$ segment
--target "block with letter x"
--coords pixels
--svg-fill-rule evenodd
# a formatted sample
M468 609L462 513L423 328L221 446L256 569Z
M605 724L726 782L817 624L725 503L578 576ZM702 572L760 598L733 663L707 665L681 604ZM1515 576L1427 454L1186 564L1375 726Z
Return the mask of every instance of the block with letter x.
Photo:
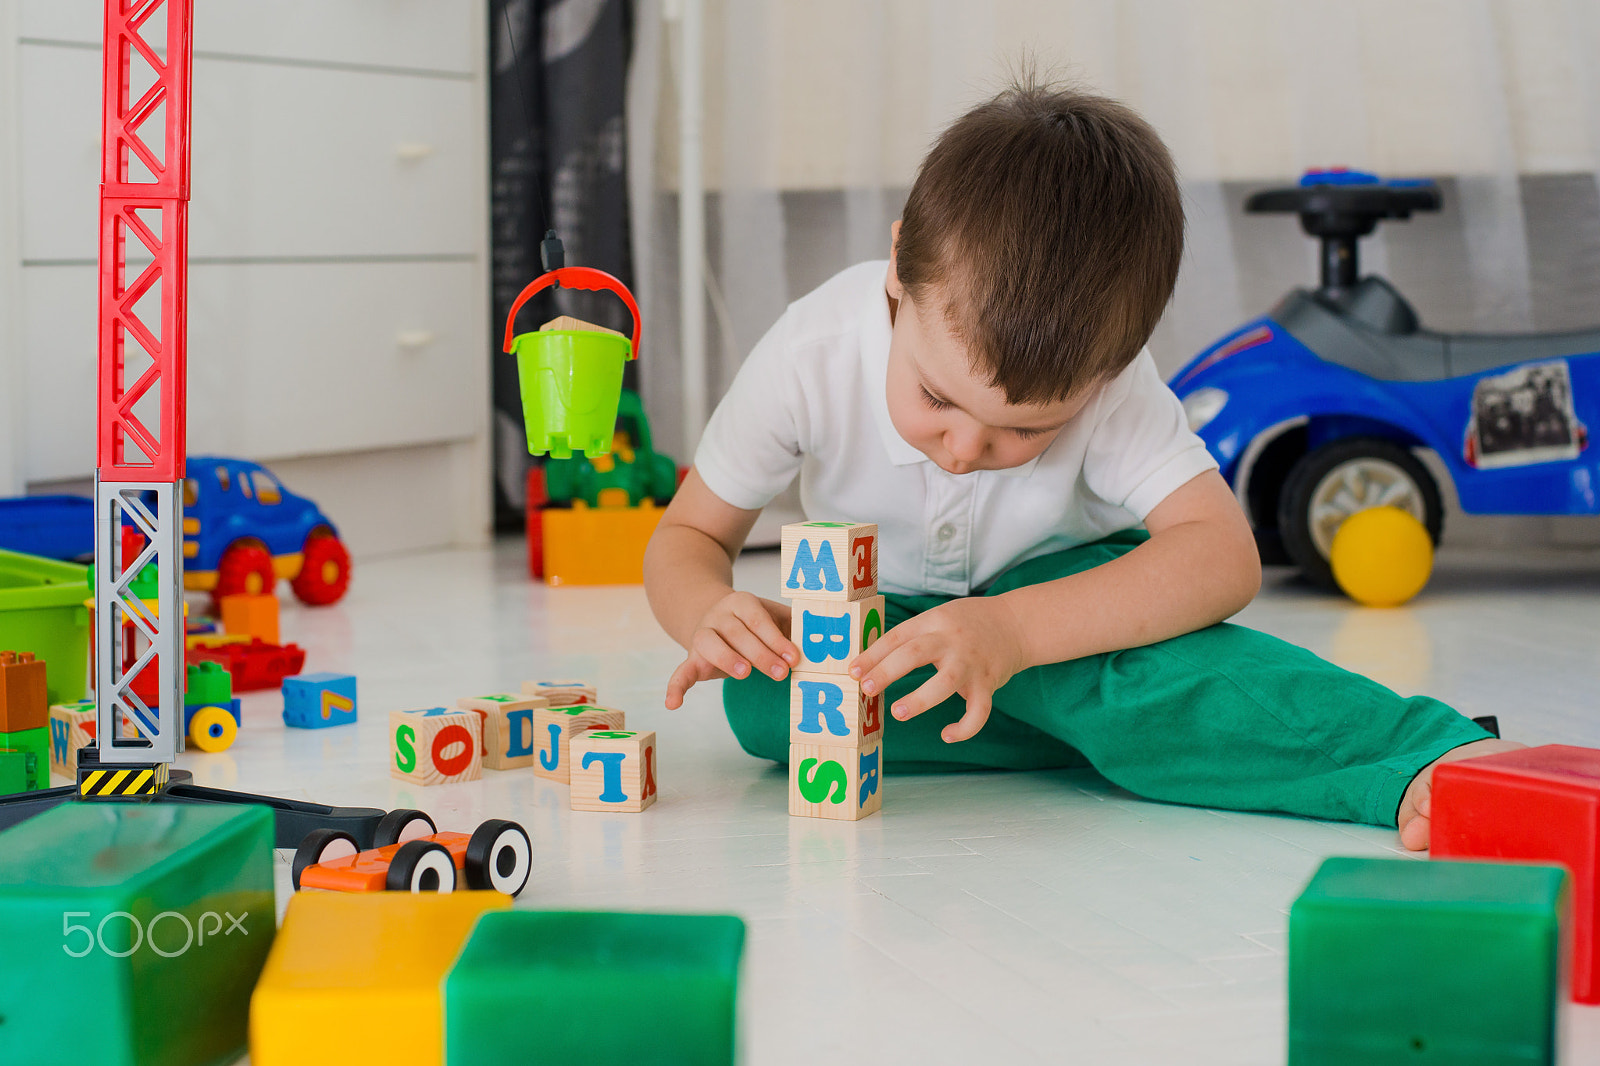
M786 598L843 601L862 600L878 595L878 525L835 521L809 521L784 526L782 530L780 592Z

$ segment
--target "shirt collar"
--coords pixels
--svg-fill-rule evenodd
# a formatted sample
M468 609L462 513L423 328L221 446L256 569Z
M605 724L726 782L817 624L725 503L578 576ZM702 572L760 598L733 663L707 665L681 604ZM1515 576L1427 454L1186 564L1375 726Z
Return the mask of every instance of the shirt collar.
M888 299L881 280L871 287L868 306L861 318L861 348L869 401L883 445L892 464L902 466L932 462L927 456L904 440L895 427L888 411L886 390L887 368L892 330L888 309ZM1031 476L1042 454L1017 467L986 471L1002 477L1023 478ZM885 260L882 265L886 274L888 264ZM962 478L968 475L950 475Z

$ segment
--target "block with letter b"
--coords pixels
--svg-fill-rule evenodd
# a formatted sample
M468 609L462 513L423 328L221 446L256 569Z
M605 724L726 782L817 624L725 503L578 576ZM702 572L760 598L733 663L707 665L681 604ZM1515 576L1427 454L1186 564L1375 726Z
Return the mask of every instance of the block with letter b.
M475 712L439 707L425 710L391 711L389 726L391 745L391 775L426 786L480 779L483 763L481 751L482 739L480 718Z
M827 521L810 521L782 527L780 593L787 598L845 601L867 599L878 594L878 528L876 524Z
M881 806L882 795L880 786L881 750L877 740L859 747L836 747L798 743L791 743L788 769L789 787L789 813L793 816L843 820L858 820L877 812Z
M791 675L790 743L845 747L854 747L878 743L882 736L882 695L868 697L861 693L859 683L846 675L795 673Z
M547 706L547 701L541 697L506 693L476 697L462 697L457 700L457 707L478 714L482 731L481 750L485 768L503 770L531 766L534 759L534 712Z
M792 603L791 639L800 648L801 660L796 669L804 672L846 674L850 660L881 636L885 628L885 597L876 595L865 599L846 601L832 601L795 598Z
M534 744L535 752L534 773L562 783L570 781L570 748L573 737L591 729L620 730L625 727L625 711L587 705L542 708L534 711Z
M587 730L571 740L571 782L570 805L572 810L638 813L655 802L657 794L655 754L655 735L654 731Z

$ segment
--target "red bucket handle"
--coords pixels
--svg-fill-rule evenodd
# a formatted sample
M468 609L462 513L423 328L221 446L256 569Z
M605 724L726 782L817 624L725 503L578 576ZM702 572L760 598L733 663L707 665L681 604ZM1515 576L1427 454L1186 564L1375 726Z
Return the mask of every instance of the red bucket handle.
M508 353L514 350L514 325L516 316L526 301L544 288L557 283L570 288L594 291L610 291L616 293L624 302L632 316L633 330L629 359L637 358L640 335L640 318L636 302L627 287L612 275L598 269L586 267L563 267L546 273L528 284L515 299L507 318L503 350Z

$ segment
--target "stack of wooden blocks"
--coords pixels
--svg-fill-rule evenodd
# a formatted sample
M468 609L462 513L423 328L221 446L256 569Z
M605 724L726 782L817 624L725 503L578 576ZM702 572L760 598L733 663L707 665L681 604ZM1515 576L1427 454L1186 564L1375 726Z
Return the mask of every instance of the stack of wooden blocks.
M800 648L801 661L791 674L791 718L789 761L789 814L796 816L858 821L881 807L882 693L867 697L847 671L851 660L884 633L885 600L878 592L877 525L815 521L784 526L782 533L781 594L792 601L791 639Z

